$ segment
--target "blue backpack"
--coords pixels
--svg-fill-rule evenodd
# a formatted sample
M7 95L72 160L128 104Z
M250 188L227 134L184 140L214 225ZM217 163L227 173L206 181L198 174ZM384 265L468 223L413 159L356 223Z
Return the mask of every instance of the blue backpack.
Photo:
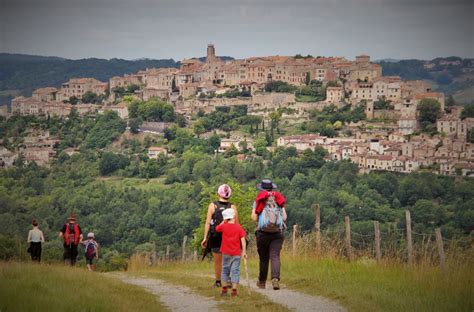
M282 232L286 226L285 225L283 219L283 208L278 206L272 193L270 191L270 196L267 198L264 209L262 211L259 215L258 220L257 230L271 233Z

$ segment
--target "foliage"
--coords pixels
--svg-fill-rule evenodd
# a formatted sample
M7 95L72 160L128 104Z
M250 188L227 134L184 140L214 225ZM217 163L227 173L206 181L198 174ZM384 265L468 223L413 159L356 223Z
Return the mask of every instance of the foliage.
M106 111L104 114L99 116L95 125L91 129L87 135L84 142L86 148L102 148L109 144L121 134L125 131L126 126L126 122L122 120L118 116L116 112L110 111Z
M295 91L296 89L296 87L291 85L286 82L280 81L281 80L276 80L274 81L268 82L265 86L265 92L274 92L291 93Z
M461 113L461 119L470 118L474 118L474 103L470 104L465 105L463 111Z
M433 99L425 98L420 101L417 107L418 113L419 111L418 118L419 122L420 120L421 126L423 131L428 132L432 132L437 130L435 126L436 120L440 117L441 111L441 105L438 101Z

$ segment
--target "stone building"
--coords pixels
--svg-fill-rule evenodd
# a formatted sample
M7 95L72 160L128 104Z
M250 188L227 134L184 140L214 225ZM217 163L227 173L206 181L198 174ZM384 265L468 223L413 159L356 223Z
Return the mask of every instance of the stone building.
M101 95L106 93L108 89L108 83L102 82L94 78L72 78L67 82L62 84L60 89L57 93L57 101L66 101L70 99L70 97L74 96L80 100L84 94L88 92L92 92L98 95Z

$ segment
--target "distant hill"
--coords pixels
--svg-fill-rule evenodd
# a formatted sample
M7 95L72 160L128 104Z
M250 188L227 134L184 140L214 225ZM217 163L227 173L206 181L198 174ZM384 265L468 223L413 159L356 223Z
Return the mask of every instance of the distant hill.
M179 67L179 63L171 59L162 59L158 60L148 59L131 60L115 59L110 60L94 58L75 60L66 59L58 57L50 57L16 54L0 53L0 104L6 104L10 102L11 98L18 95L25 95L29 96L33 90L42 87L51 86L58 87L64 82L74 77L92 77L102 81L107 81L114 76L132 73L148 68L157 67Z
M438 58L428 61L412 59L413 60L401 60L397 61L389 60L383 60L378 63L382 66L383 75L387 76L394 75L400 76L404 80L414 80L419 79L431 81L435 90L441 91L449 95L453 95L455 100L462 104L474 102L474 59L464 59L457 57L446 57L444 58Z

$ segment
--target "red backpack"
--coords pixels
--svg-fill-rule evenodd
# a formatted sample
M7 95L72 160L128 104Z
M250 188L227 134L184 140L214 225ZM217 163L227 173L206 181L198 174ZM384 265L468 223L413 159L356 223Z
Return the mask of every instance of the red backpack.
M77 245L79 244L80 235L79 226L77 223L73 224L69 223L70 224L66 224L66 230L64 236L66 245L70 245L69 246L72 244Z

